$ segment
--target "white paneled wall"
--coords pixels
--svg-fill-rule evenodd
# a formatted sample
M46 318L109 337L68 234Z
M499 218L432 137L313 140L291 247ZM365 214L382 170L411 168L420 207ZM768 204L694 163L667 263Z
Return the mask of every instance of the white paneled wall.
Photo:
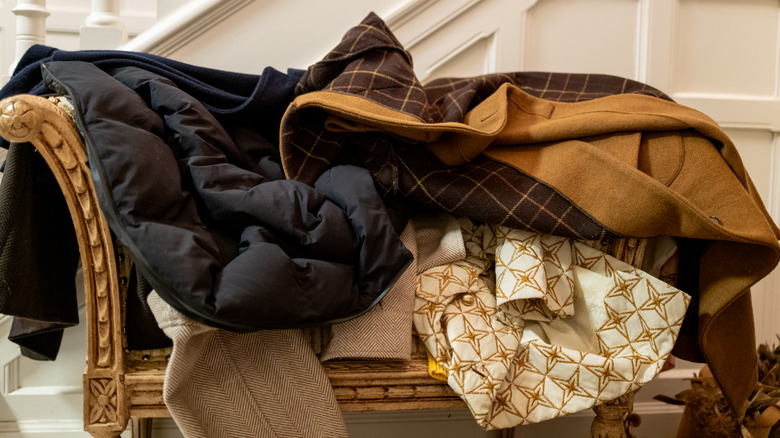
M640 36L639 31L639 12L640 0L604 0L582 1L558 0L542 0L528 12L527 23L523 41L525 50L524 69L529 70L574 72L581 73L604 73L635 78L637 77L637 59Z
M229 70L257 73L267 66L304 68L319 59L340 40L342 34L372 10L383 16L413 57L416 72L422 80L445 76L467 76L499 71L529 70L608 73L647 82L669 93L678 101L704 111L722 124L735 141L759 190L776 220L780 217L780 79L780 0L336 0L325 2L298 0L224 0L219 11L193 13L184 28L154 30L170 37L153 45L155 52L187 62ZM80 373L84 359L82 329L67 330L63 357L54 364L39 364L18 358L18 349L0 338L0 365L6 364L3 379L4 396L0 400L0 436L80 436ZM348 414L349 429L355 437L406 436L410 438L444 434L455 437L496 436L475 429L467 411ZM645 418L636 435L643 437L673 436L681 410L652 400L655 394L673 395L683 389L698 365L681 363L676 370L664 374L639 392L635 411ZM68 50L78 48L78 31L89 11L90 0L49 0L49 44ZM758 340L773 341L780 328L776 319L780 312L780 276L774 274L753 289ZM122 3L122 17L131 37L163 16L187 0L129 0ZM588 436L589 412L522 429L517 437ZM13 57L13 0L0 0L0 59L6 66ZM181 436L171 421L155 422L156 437ZM152 46L140 39L127 46L136 49Z
M777 64L778 2L773 0L716 1L712 0L680 0L678 8L675 45L675 76L674 91L683 93L726 94L775 97L777 82Z

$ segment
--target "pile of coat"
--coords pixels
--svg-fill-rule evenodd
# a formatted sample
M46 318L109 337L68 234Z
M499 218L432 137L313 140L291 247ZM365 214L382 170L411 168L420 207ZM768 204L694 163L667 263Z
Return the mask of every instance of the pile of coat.
M674 318L675 356L708 363L732 408L739 414L755 380L756 359L749 287L772 270L780 258L779 231L770 218L731 141L710 117L674 102L660 91L632 80L604 75L516 72L434 80L423 86L414 75L411 57L377 16L371 14L322 60L304 72L267 69L259 76L220 72L147 55L117 52L68 52L37 46L27 53L3 94L56 92L70 97L87 150L101 206L113 231L133 255L140 275L168 305L195 321L236 332L337 323L361 315L380 301L413 259L398 236L411 217L442 212L479 226L495 227L506 235L517 230L579 241L629 237L673 237L680 252L679 288L692 298L685 320ZM73 315L35 315L35 307L59 285L40 284L20 311L18 293L6 284L4 313L69 324ZM35 164L35 158L14 144L5 168L22 175ZM42 179L29 176L7 179L3 185L34 186ZM675 312L684 312L689 299L674 294ZM50 241L29 257L45 259ZM0 232L14 213L0 214ZM13 248L6 239L1 257L9 257ZM57 272L60 279L75 268L70 265ZM464 225L466 242L475 231ZM626 365L642 375L635 360ZM454 366L438 354L445 368Z

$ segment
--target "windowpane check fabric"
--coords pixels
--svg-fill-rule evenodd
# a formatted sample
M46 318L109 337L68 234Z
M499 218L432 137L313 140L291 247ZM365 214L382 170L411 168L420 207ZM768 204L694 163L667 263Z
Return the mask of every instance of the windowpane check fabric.
M385 130L363 124L357 127L349 122L351 112L362 110L358 102L354 108L345 108L339 119L329 118L320 111L308 111L297 105L291 106L283 120L281 149L286 176L311 184L321 173L340 159L351 159L338 154L346 148L353 159L371 170L379 186L386 194L397 193L419 202L484 222L586 239L600 239L616 235L544 183L507 165L478 155L473 161L454 167L445 165L417 141L432 142L435 134L418 134L404 140L387 137ZM503 84L511 84L541 98L574 102L623 93L637 93L668 99L665 94L644 84L615 76L559 73L509 73L462 79L439 79L423 86L414 75L411 57L377 16L371 14L363 23L347 32L342 42L321 61L311 67L296 87L296 94L302 96L315 91L325 91L377 102L403 120L418 121L446 128L451 124L463 121L472 108L491 96ZM441 144L447 144L453 136L445 132L436 140Z

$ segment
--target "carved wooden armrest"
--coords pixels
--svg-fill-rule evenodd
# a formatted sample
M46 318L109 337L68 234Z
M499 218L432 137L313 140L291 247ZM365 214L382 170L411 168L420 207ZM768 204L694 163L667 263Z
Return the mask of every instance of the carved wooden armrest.
M80 250L85 292L87 337L88 346L87 365L84 375L84 410L85 428L94 435L116 436L116 430L124 430L127 422L127 408L124 390L124 357L122 345L122 329L119 282L113 239L99 206L88 165L85 148L71 115L52 99L29 95L16 95L0 102L0 136L13 143L31 143L47 163L60 187L70 212Z

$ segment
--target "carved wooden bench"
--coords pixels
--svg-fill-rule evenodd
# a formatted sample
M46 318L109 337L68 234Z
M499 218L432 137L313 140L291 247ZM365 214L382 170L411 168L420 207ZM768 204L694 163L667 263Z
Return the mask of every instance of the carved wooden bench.
M168 350L130 351L124 335L125 302L131 261L114 239L99 205L88 165L85 148L71 115L53 99L27 95L17 95L0 102L0 136L11 142L32 144L50 167L65 197L73 222L81 256L85 293L88 352L83 380L84 429L96 437L115 437L125 430L130 420L135 428L144 429L145 418L171 417L163 401L162 391ZM465 405L446 383L429 377L426 353L418 342L419 349L408 362L329 361L324 364L342 411L360 411L461 408ZM591 436L625 436L624 419L631 406L630 394L596 409L597 415L592 427ZM610 243L609 253L637 266L641 260L644 242L632 240L619 240ZM500 436L512 436L513 430L504 430Z

